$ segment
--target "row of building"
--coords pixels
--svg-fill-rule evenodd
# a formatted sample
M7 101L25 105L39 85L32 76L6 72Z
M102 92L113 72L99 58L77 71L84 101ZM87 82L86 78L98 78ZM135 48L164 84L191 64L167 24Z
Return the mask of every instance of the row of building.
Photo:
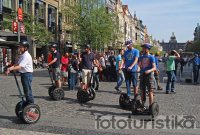
M17 35L12 33L12 22L16 17L16 13L19 6L21 6L24 14L28 14L32 16L36 16L37 20L44 25L53 36L52 41L58 41L68 47L72 49L76 49L76 45L72 42L72 34L73 18L68 15L62 15L62 8L66 6L72 6L81 0L0 0L0 5L2 1L3 3L2 9L0 8L0 19L1 23L0 40L0 44L11 45L17 43L18 39ZM105 6L105 9L108 13L113 12L117 14L116 19L118 26L119 32L120 30L123 36L120 36L110 44L106 45L104 49L108 49L110 45L113 48L122 48L122 47L127 39L132 39L135 44L141 44L145 42L148 42L158 47L160 51L165 51L167 52L174 49L177 50L181 49L185 50L186 43L178 43L175 35L173 32L169 42L163 42L165 41L160 42L154 39L148 32L148 28L138 16L137 18L136 11L133 15L128 8L131 8L127 5L123 5L122 0L98 0L101 4ZM21 39L29 40L32 44L32 52L33 57L39 56L43 53L44 55L47 51L47 49L40 45L35 42L25 34L21 34ZM200 28L199 23L195 29L194 36L195 36L194 40L200 40ZM11 51L7 48L2 49L0 46L0 53L3 54L7 52L9 57Z
M37 20L41 23L43 23L46 28L54 35L52 40L56 41L60 40L63 44L68 44L68 46L72 45L73 49L77 49L76 48L72 41L72 32L73 18L67 15L65 16L61 14L62 6L71 6L78 2L78 0L3 0L3 22L1 26L2 29L0 37L7 41L17 41L17 35L11 32L11 26L7 27L6 28L7 24L12 24L12 20L15 19L15 15L19 5L22 7L24 14L29 14L32 16L37 16ZM157 41L153 39L153 37L148 34L147 26L143 24L143 21L138 18L135 12L133 16L130 12L128 5L123 5L122 0L99 0L105 7L108 13L113 12L117 13L117 20L119 25L119 29L123 34L111 44L105 47L111 46L115 48L121 48L121 47L127 39L132 39L136 44L140 44L145 42L149 42L158 46L162 50ZM35 56L40 54L43 49L39 49L42 47L33 42L34 46L33 56ZM26 35L22 35L21 39L26 38Z

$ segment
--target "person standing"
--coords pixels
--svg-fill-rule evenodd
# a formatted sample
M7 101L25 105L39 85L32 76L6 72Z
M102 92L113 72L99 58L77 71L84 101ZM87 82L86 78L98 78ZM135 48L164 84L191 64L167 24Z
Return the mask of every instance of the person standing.
M19 46L19 50L21 55L20 56L18 61L16 65L9 67L11 68L7 68L6 74L8 75L11 71L19 71L21 76L21 81L23 88L23 89L25 96L27 104L34 103L34 98L32 92L32 85L31 85L33 77L33 65L32 58L28 51L30 45L29 44L27 41L20 41Z
M116 76L115 67L116 63L115 54L114 56L114 52L112 49L111 54L108 59L110 64L109 73L109 77L110 81L115 81L117 77Z
M121 91L120 88L123 82L124 80L125 82L124 72L123 74L122 66L123 68L122 61L122 56L124 55L124 51L125 50L121 49L119 50L119 54L116 59L116 65L117 79L117 86L116 84L115 88L119 93Z
M155 59L156 69L154 73L155 81L156 79L157 90L162 90L162 86L161 88L160 84L159 76L160 72L158 67L159 65L158 66L159 61L158 63L159 55L157 52L155 55Z
M60 55L58 51L57 50L57 44L53 44L52 46L51 44L50 50L51 48L52 57L52 61L51 61L47 64L48 68L50 65L52 69L53 80L55 81L56 88L61 88L61 79L60 81L61 77L60 64Z
M67 85L66 82L67 82L68 72L68 61L69 63L68 56L69 56L68 53L66 53L62 56L61 60L61 64L62 64L61 68L61 72L62 80L63 85Z
M134 48L133 49L133 44L132 40L129 40L125 42L125 46L126 45L128 49L125 51L122 65L125 64L125 78L127 90L127 96L130 98L128 98L130 101L131 91L131 87L130 89L131 81L134 89L134 95L136 98L138 94L137 85L137 76L138 62L139 54L139 50L138 50Z
M193 67L193 73L194 85L195 85L199 84L198 80L199 76L199 69L200 61L197 53L195 53L194 56L194 58L189 61L192 61Z
M174 87L176 78L175 71L175 61L179 59L180 57L179 53L177 51L173 50L174 51L171 51L169 56L167 60L167 74L168 78L166 86L166 94L169 94L170 92L172 93L176 93L175 89L175 85Z
M79 68L78 62L77 55L72 55L71 65L70 76L70 86L69 84L70 88L69 86L70 90L74 90L76 83L77 79L77 75Z

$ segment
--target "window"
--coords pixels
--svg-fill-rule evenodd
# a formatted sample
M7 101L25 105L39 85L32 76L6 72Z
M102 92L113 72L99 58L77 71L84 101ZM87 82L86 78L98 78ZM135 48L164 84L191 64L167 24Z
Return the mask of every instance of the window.
M22 6L23 8L23 12L26 13L31 14L31 0L23 0Z
M39 19L45 19L45 3L39 0L36 2L40 5L37 6L39 7L38 10L38 15Z
M55 33L56 31L56 17L57 9L54 7L50 5L48 7L48 25L49 31L52 31L50 32Z
M8 8L12 9L12 0L3 0L3 6Z

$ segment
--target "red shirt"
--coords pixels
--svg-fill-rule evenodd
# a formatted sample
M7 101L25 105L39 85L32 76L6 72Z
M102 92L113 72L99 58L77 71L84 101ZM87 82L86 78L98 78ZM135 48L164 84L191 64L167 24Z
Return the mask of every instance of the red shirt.
M68 57L66 57L62 56L61 63L62 63L61 70L62 71L67 71L68 69Z
M53 58L51 52L50 54L49 52L48 56L47 60L48 58L48 63L50 63L51 62Z

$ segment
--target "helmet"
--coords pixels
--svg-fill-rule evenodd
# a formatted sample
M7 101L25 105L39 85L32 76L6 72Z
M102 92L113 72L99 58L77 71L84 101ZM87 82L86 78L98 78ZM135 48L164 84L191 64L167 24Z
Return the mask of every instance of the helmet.
M132 44L133 44L132 40L127 40L125 43L126 46L128 46Z
M150 50L152 46L150 43L145 43L140 47L146 48Z
M87 44L86 43L85 48L90 48L90 46L91 45Z
M29 50L29 46L30 46L28 42L28 41L23 40L21 41L20 41L18 45L21 45L28 48Z

